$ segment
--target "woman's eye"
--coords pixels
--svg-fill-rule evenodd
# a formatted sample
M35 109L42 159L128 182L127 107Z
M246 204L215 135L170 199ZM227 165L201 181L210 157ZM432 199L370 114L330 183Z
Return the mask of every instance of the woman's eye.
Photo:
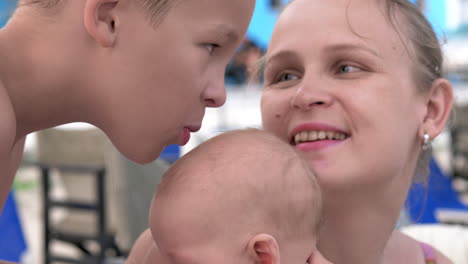
M340 67L339 65L338 73L342 74L343 73L349 73L358 72L362 70L362 69L356 66L348 65L341 65Z
M283 82L295 80L299 79L299 77L297 75L289 73L283 73L285 74L281 74L277 79L277 82Z
M209 53L211 54L215 49L220 47L220 45L212 43L208 43L206 44L205 45L205 46Z

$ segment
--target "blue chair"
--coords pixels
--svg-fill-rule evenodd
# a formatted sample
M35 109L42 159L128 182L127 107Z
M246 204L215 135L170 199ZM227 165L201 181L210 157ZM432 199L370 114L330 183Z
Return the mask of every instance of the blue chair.
M457 192L453 188L451 178L444 174L444 173L433 158L430 161L430 173L427 184L413 184L409 192L406 205L410 219L415 223L427 224L434 223L440 223L440 221L437 217L437 211L442 209L454 212L459 212L468 216L468 207L463 204L459 199Z
M27 248L25 238L23 233L14 198L13 193L11 191L0 216L0 260L10 261L15 262L20 262L22 254L24 253Z

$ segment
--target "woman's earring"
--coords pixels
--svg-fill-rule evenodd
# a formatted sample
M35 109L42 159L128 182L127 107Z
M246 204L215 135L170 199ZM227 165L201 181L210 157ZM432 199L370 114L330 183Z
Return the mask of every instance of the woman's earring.
M431 142L429 134L425 133L424 132L423 139L422 150L424 151L430 149L431 147Z

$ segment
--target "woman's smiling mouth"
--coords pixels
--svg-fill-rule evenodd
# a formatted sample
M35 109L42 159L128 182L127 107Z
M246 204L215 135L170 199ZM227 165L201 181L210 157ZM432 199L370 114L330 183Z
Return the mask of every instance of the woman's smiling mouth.
M313 142L321 140L337 140L341 141L346 139L349 137L347 134L340 132L333 131L315 130L312 130L308 131L302 131L294 135L292 139L291 140L291 144L293 145L297 145L301 143L309 142Z

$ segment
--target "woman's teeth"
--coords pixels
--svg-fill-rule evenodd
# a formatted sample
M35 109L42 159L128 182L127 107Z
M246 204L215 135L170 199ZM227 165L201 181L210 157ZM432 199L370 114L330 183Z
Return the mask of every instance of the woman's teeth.
M328 131L304 131L295 135L294 139L294 143L297 144L305 142L311 142L319 140L343 140L347 138L346 134L340 132Z

